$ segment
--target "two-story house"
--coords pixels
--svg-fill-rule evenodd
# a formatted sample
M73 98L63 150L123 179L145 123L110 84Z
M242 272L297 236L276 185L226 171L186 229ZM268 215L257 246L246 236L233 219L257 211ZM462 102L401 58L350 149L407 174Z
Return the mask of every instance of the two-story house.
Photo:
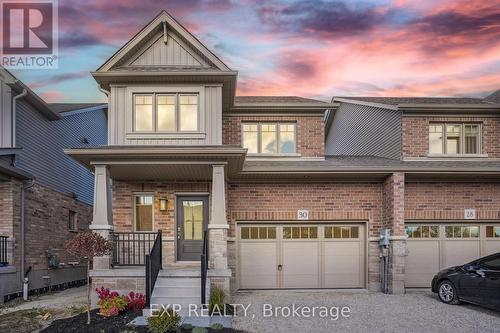
M0 68L0 302L21 295L26 277L30 293L85 283L86 276L85 267L78 259L69 257L63 244L80 230L88 229L92 216L93 192L93 176L91 172L63 153L63 148L102 145L106 143L106 104L48 104L5 69Z
M434 98L418 99L334 98L330 103L298 97L235 96L237 75L166 12L162 12L92 74L109 99L108 146L70 149L65 152L95 172L95 203L91 228L114 241L112 256L96 258L92 274L94 287L106 286L124 292L132 290L146 292L150 303L200 303L211 285L220 285L224 290L298 288L366 288L379 291L383 280L392 293L404 292L405 287L428 287L433 274L440 268L462 262L500 249L500 196L499 125L500 105L486 100ZM384 229L391 231L386 250L379 246L380 232ZM386 251L388 260L383 275L380 262ZM208 257L208 272L203 268Z

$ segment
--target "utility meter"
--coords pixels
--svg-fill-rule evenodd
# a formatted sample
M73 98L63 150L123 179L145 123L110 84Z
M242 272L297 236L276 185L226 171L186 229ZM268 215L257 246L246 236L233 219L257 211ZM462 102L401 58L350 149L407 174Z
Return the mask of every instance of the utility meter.
M380 232L379 245L382 246L388 246L390 243L390 229L381 229Z

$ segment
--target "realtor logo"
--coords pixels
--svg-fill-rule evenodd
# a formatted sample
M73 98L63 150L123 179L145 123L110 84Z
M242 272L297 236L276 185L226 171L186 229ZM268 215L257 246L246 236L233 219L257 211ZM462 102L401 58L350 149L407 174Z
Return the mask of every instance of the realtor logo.
M5 68L57 68L57 30L58 25L57 4L57 0L43 0L33 1L17 0L15 1L1 1L1 16L2 18L1 31L2 45L1 50L2 54L1 63Z

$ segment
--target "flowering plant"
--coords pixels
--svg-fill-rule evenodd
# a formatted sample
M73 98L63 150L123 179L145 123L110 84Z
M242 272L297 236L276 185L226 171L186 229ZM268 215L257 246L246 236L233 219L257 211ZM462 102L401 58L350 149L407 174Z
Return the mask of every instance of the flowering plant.
M110 292L109 288L102 287L99 289L95 288L99 298L98 305L100 309L99 314L108 317L118 315L122 311L126 309L128 302L126 296L120 296L116 291Z
M142 293L138 293L130 292L128 296L125 296L125 298L128 303L128 309L134 312L139 311L145 308L145 306L146 302L145 297Z

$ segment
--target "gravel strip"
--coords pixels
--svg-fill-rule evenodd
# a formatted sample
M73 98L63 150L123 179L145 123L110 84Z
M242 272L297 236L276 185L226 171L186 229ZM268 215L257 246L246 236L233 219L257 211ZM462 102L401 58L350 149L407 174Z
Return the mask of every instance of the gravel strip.
M341 331L366 332L500 332L500 312L491 311L477 306L465 304L454 306L441 303L432 292L427 291L411 291L404 295L385 295L381 293L362 291L263 291L253 292L239 292L234 295L231 303L251 304L248 317L238 317L233 320L233 328L250 332L330 332ZM281 317L281 309L278 310L278 317L263 317L263 304L270 304L275 307L280 306L292 307L293 304L311 307L315 306L338 307L339 311L343 307L350 307L350 317L342 317L339 313L339 317L336 321L329 317L320 318L318 314L313 318L295 317L291 315L287 317Z

